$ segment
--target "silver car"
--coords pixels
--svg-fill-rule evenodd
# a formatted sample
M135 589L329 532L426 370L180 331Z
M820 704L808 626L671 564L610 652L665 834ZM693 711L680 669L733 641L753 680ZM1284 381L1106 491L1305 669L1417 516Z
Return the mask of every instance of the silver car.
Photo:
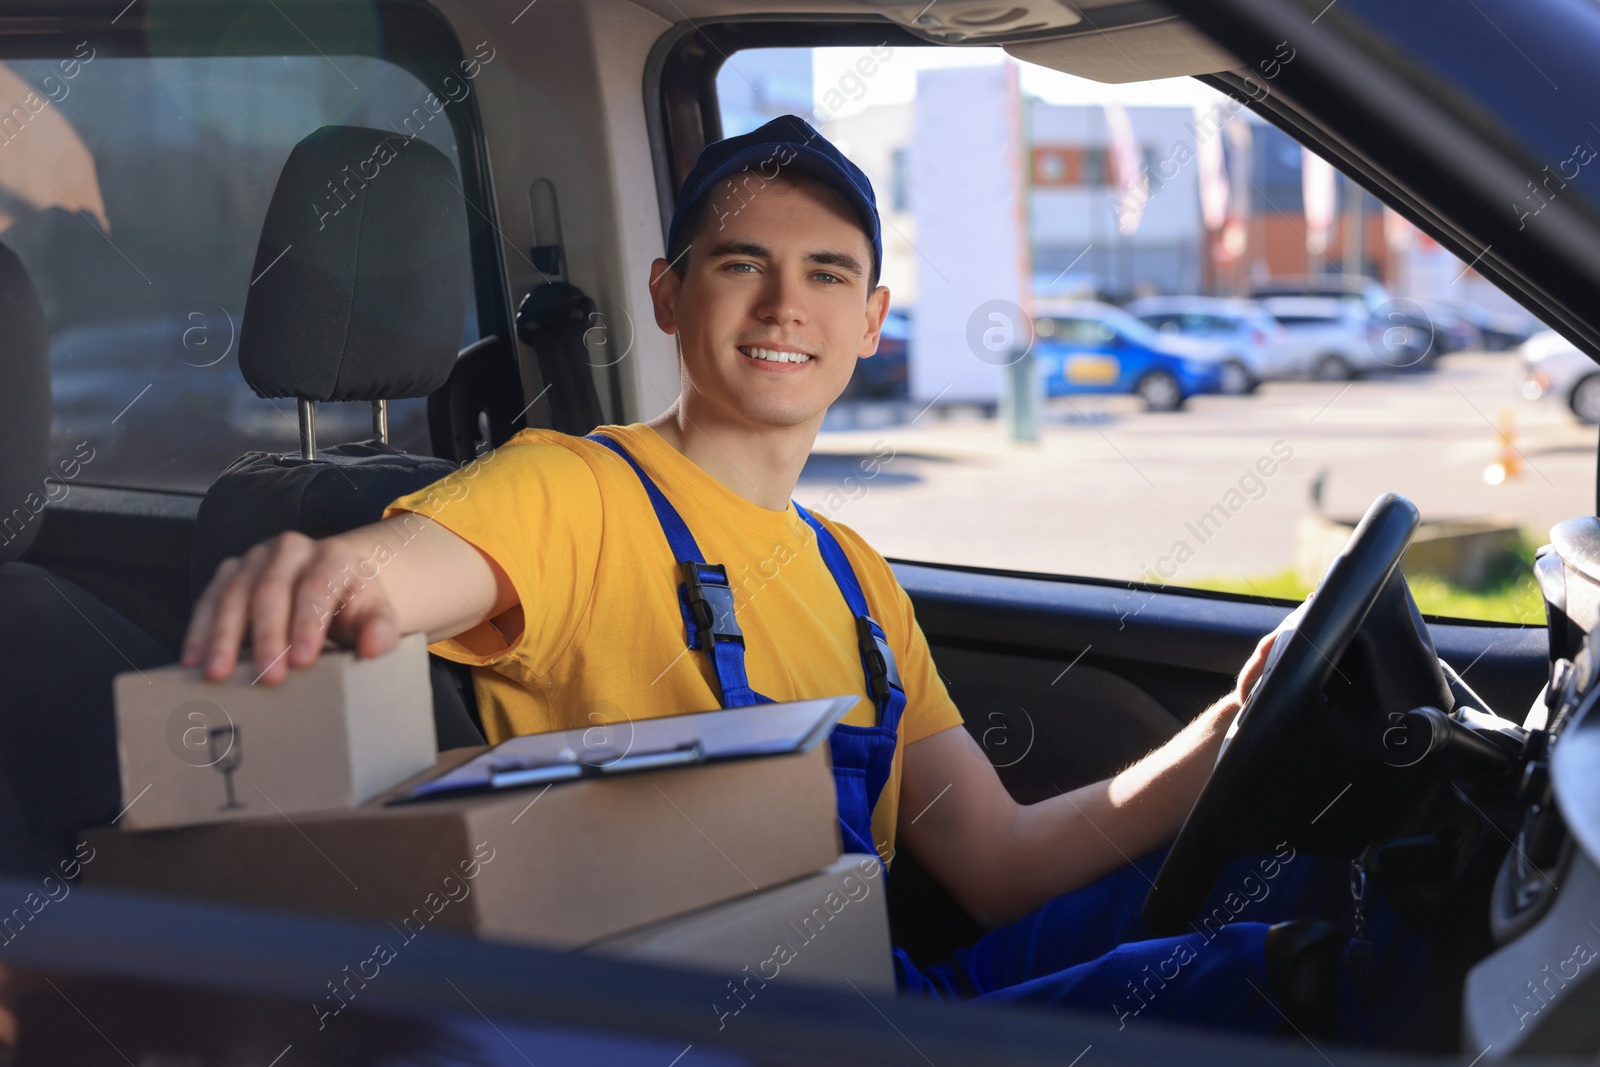
M1226 354L1220 368L1221 392L1236 395L1252 392L1262 381L1305 374L1308 368L1297 362L1286 332L1259 303L1238 299L1197 296L1172 296L1141 298L1125 305L1125 309L1162 333L1193 338L1224 346Z
M1316 378L1327 380L1350 380L1372 371L1394 368L1397 364L1384 359L1382 343L1374 343L1368 312L1361 302L1329 297L1285 297L1266 297L1261 303L1288 335L1285 347L1294 363Z
M1524 369L1523 395L1531 399L1545 398L1565 404L1580 421L1591 425L1600 423L1600 365L1555 331L1546 330L1535 334L1519 347Z

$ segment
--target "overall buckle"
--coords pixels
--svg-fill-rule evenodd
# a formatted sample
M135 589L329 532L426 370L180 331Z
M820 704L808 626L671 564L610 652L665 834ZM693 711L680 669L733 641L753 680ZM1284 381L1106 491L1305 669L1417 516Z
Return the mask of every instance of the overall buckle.
M681 562L687 598L697 629L703 640L709 635L710 640L736 640L743 644L743 635L735 616L733 592L723 565L704 563L689 560ZM715 572L715 577L703 576L702 571Z
M892 650L886 641L878 635L877 624L868 615L856 616L858 647L866 665L868 694L878 707L880 721L883 712L887 707L892 688L903 690Z

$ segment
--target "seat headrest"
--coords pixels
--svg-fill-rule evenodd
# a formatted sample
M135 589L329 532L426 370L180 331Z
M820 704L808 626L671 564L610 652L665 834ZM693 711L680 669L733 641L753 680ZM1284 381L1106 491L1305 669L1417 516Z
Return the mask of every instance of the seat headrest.
M0 244L0 364L4 377L4 387L0 389L0 564L23 556L40 529L44 506L59 495L60 479L48 479L52 401L49 360L49 333L40 297L21 259L8 248Z
M239 365L249 385L262 397L297 397L320 401L366 401L424 396L441 386L452 371L465 320L469 264L465 208L452 163L436 148L400 133L359 127L320 127L296 145L283 167L262 227L240 333Z

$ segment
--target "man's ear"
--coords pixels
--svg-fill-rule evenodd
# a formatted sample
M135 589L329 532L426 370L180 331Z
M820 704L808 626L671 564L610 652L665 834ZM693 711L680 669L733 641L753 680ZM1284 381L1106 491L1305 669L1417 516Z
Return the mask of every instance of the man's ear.
M683 280L664 258L656 258L651 265L651 280L649 285L655 319L659 328L665 333L670 335L678 333L676 309L678 297Z
M890 290L885 286L879 285L868 297L866 309L866 330L858 356L864 359L875 354L879 344L881 329L890 305Z

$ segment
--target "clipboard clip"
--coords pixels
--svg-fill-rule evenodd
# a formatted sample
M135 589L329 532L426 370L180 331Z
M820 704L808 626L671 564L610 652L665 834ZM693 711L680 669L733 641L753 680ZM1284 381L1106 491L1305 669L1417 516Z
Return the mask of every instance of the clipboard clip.
M596 777L698 763L704 759L700 741L693 741L668 748L617 753L610 749L596 748L584 749L581 753L568 747L551 760L496 763L490 767L489 785L492 790L588 777Z

